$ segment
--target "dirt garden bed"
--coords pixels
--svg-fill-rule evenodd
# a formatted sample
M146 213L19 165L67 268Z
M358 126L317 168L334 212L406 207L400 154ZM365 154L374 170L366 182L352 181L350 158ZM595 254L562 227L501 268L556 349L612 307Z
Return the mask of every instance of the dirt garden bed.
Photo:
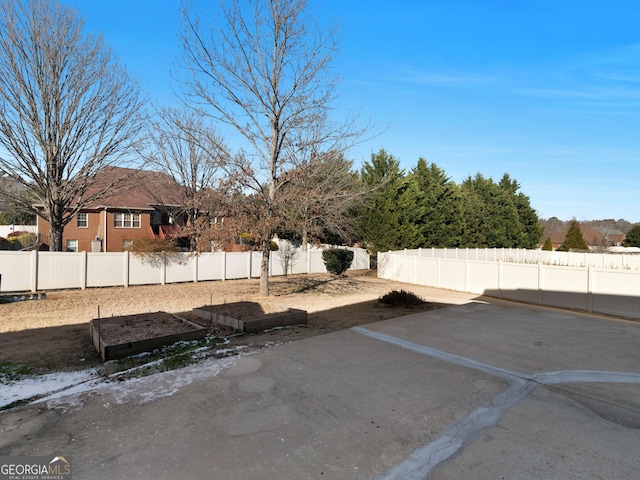
M203 339L207 333L205 328L180 317L166 312L154 312L142 314L92 319L89 326L89 333L93 344L104 362L140 353L149 352L161 347L180 341L189 341Z
M265 312L259 304L254 302L235 302L231 304L217 305L209 305L193 309L193 314L202 319L210 324L216 324L230 327L239 332L246 333L256 333L264 330L273 328L307 324L307 312L303 310L290 308L285 311Z

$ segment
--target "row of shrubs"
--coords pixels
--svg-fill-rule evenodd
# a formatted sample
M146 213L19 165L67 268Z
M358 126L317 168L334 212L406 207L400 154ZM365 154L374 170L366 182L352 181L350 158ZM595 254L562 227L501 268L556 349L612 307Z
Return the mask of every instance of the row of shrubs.
M12 250L16 251L26 249L31 249L35 247L37 243L37 236L33 233L21 231L17 231L9 234L6 238L0 236L0 250Z

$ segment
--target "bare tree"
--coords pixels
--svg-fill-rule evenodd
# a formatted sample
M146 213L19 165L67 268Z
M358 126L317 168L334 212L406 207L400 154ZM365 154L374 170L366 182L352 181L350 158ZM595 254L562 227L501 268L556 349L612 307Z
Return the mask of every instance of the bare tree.
M83 34L83 20L76 11L55 1L41 0L0 0L0 173L29 188L28 205L24 197L14 199L50 223L50 249L57 251L62 250L62 236L64 227L84 205L99 198L116 187L116 182L88 192L94 185L94 177L103 167L120 163L134 151L143 115L138 85L117 62L101 37Z
M328 113L334 97L335 78L329 74L329 66L336 49L336 27L322 30L308 17L305 0L228 0L222 4L220 18L203 25L198 15L184 8L183 61L183 94L186 103L203 109L213 118L229 126L246 141L244 151L232 157L228 167L233 169L246 190L252 191L260 203L260 222L253 229L261 244L262 255L260 293L265 296L269 294L268 270L271 238L282 221L279 198L280 193L287 180L286 172L295 167L305 152L344 149L348 139L357 136L353 117L340 124L328 122Z
M331 153L313 155L287 174L289 182L284 189L291 200L287 203L286 209L289 228L300 234L302 250L306 250L310 240L322 238L327 233L343 239L351 238L354 220L353 209L363 201L365 191L352 168L352 162L345 159L343 155Z
M233 187L223 168L225 151L220 140L212 129L206 126L201 115L193 112L171 108L165 108L158 111L149 136L151 148L146 157L149 163L172 178L180 187L180 208L170 207L170 213L178 223L181 235L190 237L190 251L204 248L203 240L212 240L212 235L221 231L216 227L211 231L211 220L221 220L228 215L229 206L228 197ZM148 186L153 190L153 185ZM210 250L210 244L206 250Z

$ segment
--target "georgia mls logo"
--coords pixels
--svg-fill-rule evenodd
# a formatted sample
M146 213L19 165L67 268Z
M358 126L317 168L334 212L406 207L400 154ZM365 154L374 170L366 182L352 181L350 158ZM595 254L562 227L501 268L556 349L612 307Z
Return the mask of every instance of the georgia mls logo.
M56 475L69 475L70 477L71 471L71 466L64 456L55 456L49 463L49 474Z
M14 457L0 457L0 480L71 480L71 463L63 456L48 457L26 456L18 456Z

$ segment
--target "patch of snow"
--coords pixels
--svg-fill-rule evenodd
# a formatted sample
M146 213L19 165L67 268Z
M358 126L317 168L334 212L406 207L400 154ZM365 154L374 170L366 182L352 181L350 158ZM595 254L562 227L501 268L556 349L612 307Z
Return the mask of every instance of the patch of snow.
M239 356L220 359L210 359L181 369L158 373L147 376L119 381L86 382L37 400L33 403L45 403L48 408L73 408L81 407L84 403L88 394L92 396L97 395L105 397L105 405L112 403L116 404L135 403L142 405L161 398L173 395L181 389L197 380L205 379L217 376L221 371L232 366Z
M70 387L87 382L97 377L97 369L90 369L81 371L69 372L59 372L21 379L22 380L12 381L2 386L0 390L0 408L11 404L15 402L64 390Z
M0 409L18 401L39 397L33 404L45 403L48 408L67 408L81 407L89 395L111 396L114 403L119 404L134 402L141 404L147 403L156 399L172 395L184 387L198 380L217 376L220 372L233 365L238 358L254 353L252 352L240 352L245 346L240 346L233 349L220 349L216 353L238 352L238 355L219 359L214 357L184 368L121 381L118 376L141 368L157 361L115 374L108 378L100 377L98 368L73 372L57 372L10 382L0 387Z

